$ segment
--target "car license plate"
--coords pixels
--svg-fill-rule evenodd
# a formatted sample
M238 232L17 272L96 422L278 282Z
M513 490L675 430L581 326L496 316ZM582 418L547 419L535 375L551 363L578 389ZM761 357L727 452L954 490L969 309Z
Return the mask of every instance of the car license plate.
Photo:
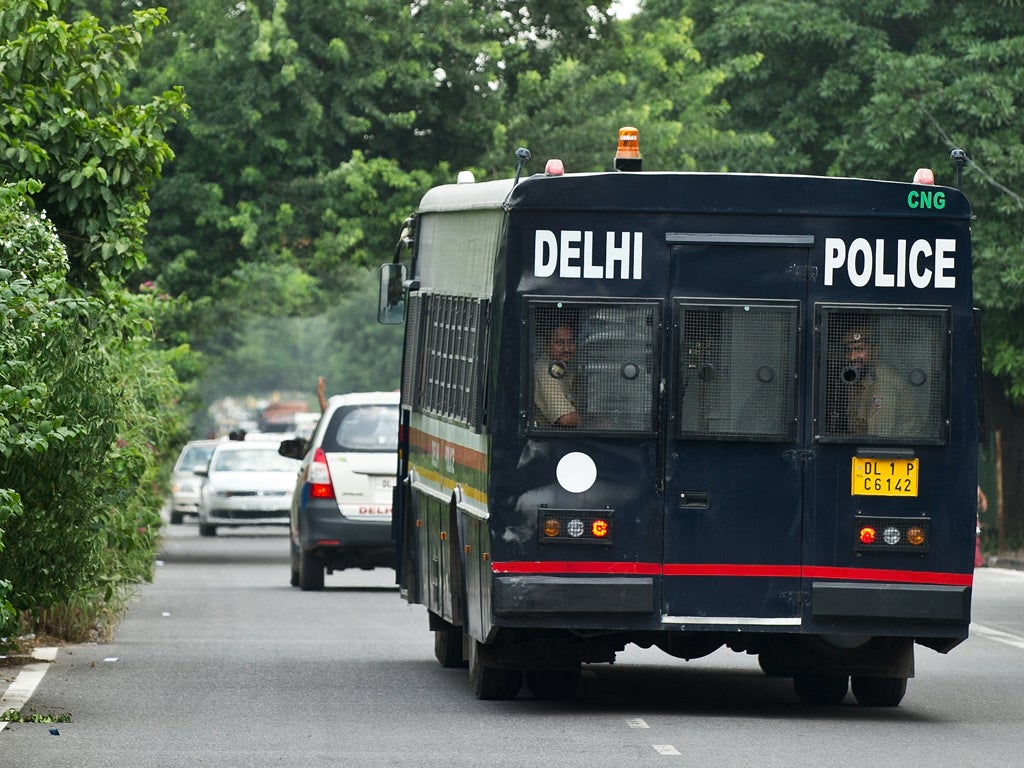
M907 496L915 498L918 494L919 458L895 459L871 457L852 457L851 495Z
M396 484L395 477L391 476L378 476L375 480L377 489L385 490L393 488Z

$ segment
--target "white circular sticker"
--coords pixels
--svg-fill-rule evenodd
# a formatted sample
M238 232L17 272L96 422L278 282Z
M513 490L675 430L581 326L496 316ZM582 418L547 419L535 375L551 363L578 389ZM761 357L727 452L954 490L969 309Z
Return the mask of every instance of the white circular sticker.
M556 470L556 477L559 484L564 490L573 493L581 493L590 489L596 481L597 475L596 465L591 457L584 453L574 452L566 455L559 461Z

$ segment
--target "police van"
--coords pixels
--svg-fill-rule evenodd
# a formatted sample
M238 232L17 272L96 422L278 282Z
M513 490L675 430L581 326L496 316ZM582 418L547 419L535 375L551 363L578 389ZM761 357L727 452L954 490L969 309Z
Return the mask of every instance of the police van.
M756 656L766 673L791 677L798 699L811 704L837 704L851 691L862 706L897 706L903 698L918 645L946 654L968 635L973 573L978 417L969 202L957 188L936 185L926 169L911 182L785 175L641 171L637 130L622 129L615 172L568 173L554 160L540 174L521 173L530 153L522 149L515 179L442 185L427 192L403 232L393 262L381 267L380 321L405 323L399 462L393 521L402 595L427 608L440 664L469 667L473 691L483 699L515 698L524 681L538 697L571 693L583 664L610 662L630 642L689 660L724 647Z

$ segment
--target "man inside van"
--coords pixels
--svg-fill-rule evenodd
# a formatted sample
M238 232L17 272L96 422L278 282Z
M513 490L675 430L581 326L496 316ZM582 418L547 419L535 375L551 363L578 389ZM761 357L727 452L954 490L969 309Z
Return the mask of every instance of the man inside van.
M873 329L867 325L858 325L844 333L842 341L846 364L841 373L841 386L849 388L845 393L845 430L848 434L885 437L912 437L921 433L921 424L915 400L909 390L909 383L900 377L892 368L880 361L878 344Z
M534 363L534 421L537 426L556 428L574 428L579 426L579 415L576 409L575 384L575 371L571 364L576 351L576 329L571 325L565 322L554 325L544 336L542 353Z

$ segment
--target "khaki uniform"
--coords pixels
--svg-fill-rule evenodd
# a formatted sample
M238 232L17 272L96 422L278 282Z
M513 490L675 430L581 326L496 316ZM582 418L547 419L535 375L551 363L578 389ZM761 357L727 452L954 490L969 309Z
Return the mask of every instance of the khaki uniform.
M914 399L908 391L908 384L900 380L895 372L884 366L876 366L851 386L847 408L846 431L851 434L886 437L899 437L920 435L921 430L921 419Z
M576 411L574 390L575 382L575 372L560 362L545 358L540 358L535 362L534 373L534 424L544 427L553 427L558 419Z

